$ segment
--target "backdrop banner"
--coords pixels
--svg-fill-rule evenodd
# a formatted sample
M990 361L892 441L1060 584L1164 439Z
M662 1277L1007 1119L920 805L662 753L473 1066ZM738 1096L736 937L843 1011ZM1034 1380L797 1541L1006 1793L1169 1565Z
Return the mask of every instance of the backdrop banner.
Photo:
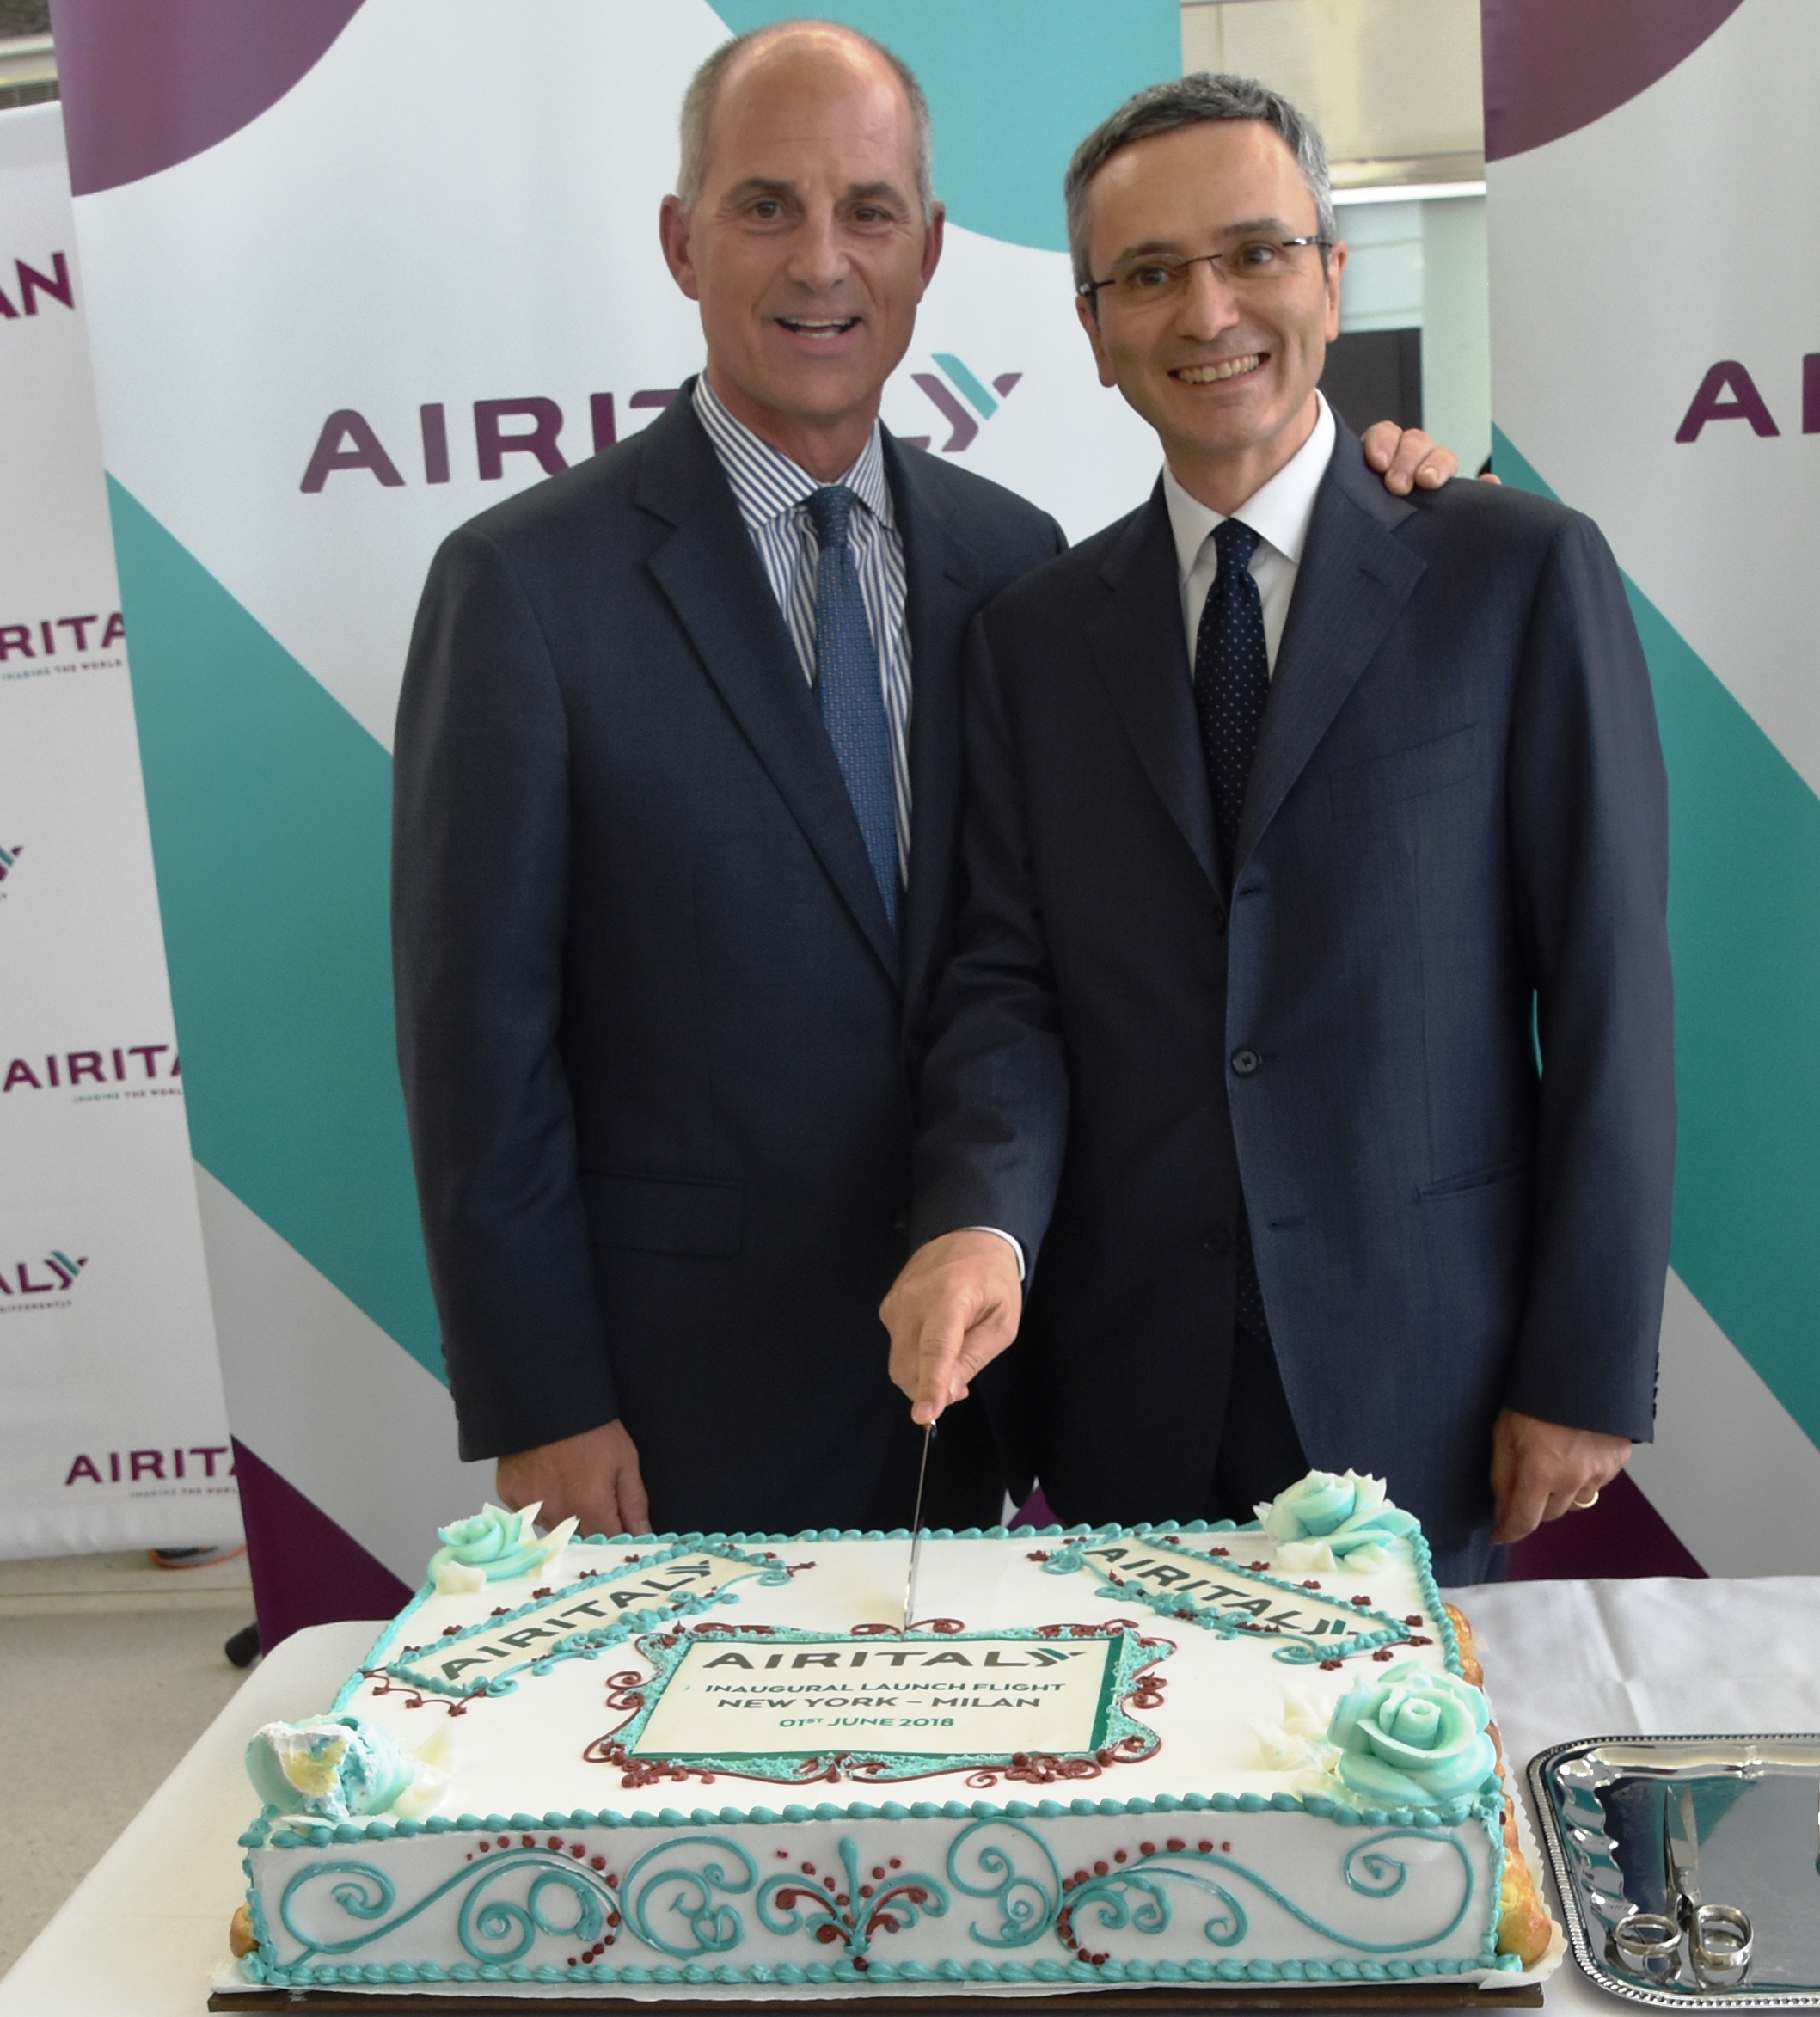
M0 112L0 432L7 468L0 489L0 1558L239 1539L240 1524L192 1175L181 1067L173 1023L104 485L60 109L52 104Z
M224 0L52 0L116 539L216 1314L266 1638L419 1579L433 1524L477 1505L492 1468L459 1465L422 1250L394 1053L387 929L389 739L411 616L432 549L460 520L644 426L702 360L698 319L663 267L655 219L675 174L677 107L689 73L726 36L798 10L742 0L554 0L511 9L481 0L289 0L279 9ZM1180 70L1176 0L844 0L818 9L879 35L918 70L935 108L937 183L951 210L947 254L884 408L891 427L1035 498L1079 537L1138 501L1157 469L1151 436L1096 379L1073 315L1058 183L1074 141L1134 88Z
M1804 143L1820 61L1820 12L1806 0L1483 0L1496 466L1505 479L1560 497L1599 522L1623 566L1651 668L1670 780L1670 928L1676 970L1680 1150L1656 1443L1636 1455L1636 1481L1709 1574L1811 1573L1820 1502L1820 653L1811 609L1820 482L1820 193Z

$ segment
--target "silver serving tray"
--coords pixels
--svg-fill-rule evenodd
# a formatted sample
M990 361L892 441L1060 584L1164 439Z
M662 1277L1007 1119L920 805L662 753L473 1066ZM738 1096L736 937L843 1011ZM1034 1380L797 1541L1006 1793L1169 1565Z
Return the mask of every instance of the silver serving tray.
M1725 2005L1779 2008L1820 2008L1820 1734L1667 1738L1609 1737L1555 1745L1531 1759L1528 1770L1575 1959L1598 1987L1621 1997L1660 2008ZM1748 1912L1755 1940L1749 1967L1718 1982L1697 1974L1684 1939L1678 1956L1648 1965L1626 1958L1613 1934L1631 1912L1684 1917L1664 1842L1671 1805L1697 1818L1699 1895Z

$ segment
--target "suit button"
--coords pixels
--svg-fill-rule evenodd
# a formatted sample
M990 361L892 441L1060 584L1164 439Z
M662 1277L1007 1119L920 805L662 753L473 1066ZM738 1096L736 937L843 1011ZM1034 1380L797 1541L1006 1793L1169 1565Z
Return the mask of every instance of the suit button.
M1230 1250L1231 1238L1229 1229L1222 1225L1214 1225L1204 1229L1202 1238L1202 1244L1208 1254L1216 1256L1223 1255Z
M1238 1049L1232 1056L1230 1062L1233 1071L1240 1076L1248 1076L1256 1071L1261 1061L1259 1053L1248 1047Z

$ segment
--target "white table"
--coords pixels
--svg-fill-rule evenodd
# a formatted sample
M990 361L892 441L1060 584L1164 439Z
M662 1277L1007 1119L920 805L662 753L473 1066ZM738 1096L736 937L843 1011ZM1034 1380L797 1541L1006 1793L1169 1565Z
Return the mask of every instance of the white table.
M1603 1735L1820 1731L1820 1577L1748 1580L1516 1584L1456 1593L1474 1625L1510 1756L1517 1766L1553 1742ZM241 1761L247 1736L261 1723L321 1711L373 1641L377 1625L348 1622L298 1633L267 1658L0 1984L0 2017L199 2017L243 1886L236 1836L252 1817L253 1798ZM1570 1959L1547 1986L1550 2008L1615 2015L1621 2006L1590 1986Z

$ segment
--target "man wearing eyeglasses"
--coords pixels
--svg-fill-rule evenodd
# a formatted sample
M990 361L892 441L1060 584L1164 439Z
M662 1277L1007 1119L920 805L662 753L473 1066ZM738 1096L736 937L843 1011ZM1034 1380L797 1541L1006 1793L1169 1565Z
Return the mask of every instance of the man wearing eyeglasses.
M1612 556L1588 520L1533 497L1467 484L1403 500L1388 496L1316 389L1345 273L1319 137L1283 98L1247 80L1199 75L1139 94L1081 144L1066 183L1082 321L1101 374L1159 432L1167 466L1147 506L999 597L974 628L968 735L970 906L925 1075L914 1256L886 1303L894 1376L930 1419L1018 1330L1022 1264L1032 1281L1024 1342L1042 1483L1064 1520L1239 1518L1309 1466L1376 1471L1425 1521L1443 1581L1496 1572L1495 1546L1594 1498L1651 1427L1674 1129L1663 769L1645 665Z

